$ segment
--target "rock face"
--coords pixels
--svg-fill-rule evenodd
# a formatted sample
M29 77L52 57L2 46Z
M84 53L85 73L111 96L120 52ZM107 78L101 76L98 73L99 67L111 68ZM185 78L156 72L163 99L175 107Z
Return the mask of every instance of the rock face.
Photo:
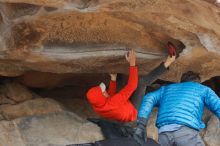
M56 146L65 146L69 144L74 144L92 142L103 139L103 137L99 127L89 122L84 120L75 114L71 112L64 110L60 104L51 99L47 99L39 98L40 99L29 100L23 103L15 105L0 105L0 112L1 113L0 120L0 131L1 129L0 138L0 145L9 146L49 146L47 145Z
M37 98L38 96L32 92L26 87L18 83L9 81L5 81L5 83L1 84L0 87L0 104L7 104L5 105L9 104L10 105L18 103L23 102L30 99Z
M190 70L200 73L203 81L215 76L220 76L220 6L213 0L112 0L15 0L0 0L0 76L9 77L14 77L21 83L9 82L1 82L0 93L0 145L8 146L63 145L74 143L88 142L103 139L100 129L96 126L87 122L76 115L77 114L84 118L91 116L96 116L91 110L83 98L89 87L102 81L107 82L109 73L128 73L128 65L124 58L127 48L134 48L137 53L137 60L140 74L145 74L149 72L166 58L167 54L166 43L170 41L177 46L180 56L167 73L159 78L170 81L178 81L183 72ZM212 127L219 122L207 114L205 118L209 128L203 130L202 135L208 146L219 146L219 128ZM46 88L51 92L40 91L42 96L56 98L63 103L76 114L70 112L54 100L40 97L29 90L26 86L39 89ZM156 118L156 112L154 112L149 122L148 129L149 136L157 140L157 130L154 125ZM79 98L70 101L69 96ZM56 89L67 86L60 90Z
M147 73L164 59L166 55L166 43L171 40L179 49L186 48L179 59L171 68L170 72L160 78L172 81L178 81L181 74L188 70L200 72L203 80L220 75L219 57L220 31L220 9L213 1L197 0L192 1L184 0L131 0L127 1L123 0L115 0L111 1L105 0L89 0L85 1L81 0L63 0L55 1L49 0L45 1L41 0L1 0L0 19L0 43L1 59L0 63L1 67L0 74L6 76L17 76L31 70L55 73L103 73L116 72L127 73L127 66L123 56L127 47L133 47L137 52L140 73Z
M81 103L73 100L67 102L75 104L71 113L69 109L67 111L68 105L65 107L56 101L50 98L43 98L37 95L28 89L24 86L18 83L14 82L7 82L2 84L0 88L1 93L0 112L0 146L49 146L47 145L55 146L65 146L69 144L74 144L92 142L104 139L100 129L98 126L85 120L89 115L84 114L84 111L88 112L88 106L87 110L83 109L85 103ZM73 113L75 110L78 115Z
M52 113L44 115L19 118L15 120L9 121L1 121L0 124L1 133L0 136L0 145L15 146L46 146L50 145L57 146L65 146L69 144L74 144L92 142L103 139L100 129L95 125L91 123L84 121L73 113L62 111L64 112Z
M155 125L157 117L157 109L155 108L151 114L148 122L147 129L147 133L148 137L152 138L157 141L158 139L158 130Z
M39 99L29 100L19 104L13 105L1 105L0 108L0 113L7 119L14 119L19 117L32 116L42 115L42 114L58 112L63 111L64 108L56 102L50 99L49 99L37 98Z
M204 137L204 141L206 142L207 146L219 146L220 144L219 135L220 137L220 122L218 118L214 116L212 116L209 122L208 123L208 124L205 136Z
M11 82L4 84L2 89L1 87L1 92L4 93L4 96L7 97L16 102L21 102L34 98L34 94L33 96L32 93L24 86L23 86L20 84L13 82L9 83Z

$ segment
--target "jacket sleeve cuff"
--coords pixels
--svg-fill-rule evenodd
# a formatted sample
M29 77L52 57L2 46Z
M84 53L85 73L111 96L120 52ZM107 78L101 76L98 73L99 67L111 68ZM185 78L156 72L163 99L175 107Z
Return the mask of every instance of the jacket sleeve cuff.
M110 83L111 84L116 84L116 81L111 80Z
M138 118L138 124L140 124L146 126L147 124L147 119L142 117L140 118Z
M137 71L137 66L130 66L130 71Z
M160 65L162 70L169 70L169 67L166 68L165 66L165 62L162 62Z

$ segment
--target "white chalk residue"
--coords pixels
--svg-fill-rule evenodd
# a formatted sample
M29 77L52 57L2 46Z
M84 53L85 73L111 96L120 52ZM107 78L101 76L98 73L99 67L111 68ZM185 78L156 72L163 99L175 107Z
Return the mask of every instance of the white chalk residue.
M94 46L87 47L89 46L79 46L74 49L72 48L74 47L67 47L53 46L48 46L42 50L37 49L33 49L32 52L41 56L45 56L50 58L53 59L61 59L65 60L78 59L96 57L104 57L119 56L123 56L125 55L127 51L125 47L116 45L94 45ZM164 58L165 56L165 54L161 53L156 53L143 51L143 52L139 49L136 50L136 51L138 58L145 59L157 59Z
M217 37L216 35L208 33L198 33L198 38L199 36L200 41L205 48L210 52L214 52L218 54L220 54L220 41Z
M72 2L66 2L64 5L63 9L66 10L72 10L82 12L92 12L96 11L98 6L86 6L82 4L72 3L74 2L70 3Z

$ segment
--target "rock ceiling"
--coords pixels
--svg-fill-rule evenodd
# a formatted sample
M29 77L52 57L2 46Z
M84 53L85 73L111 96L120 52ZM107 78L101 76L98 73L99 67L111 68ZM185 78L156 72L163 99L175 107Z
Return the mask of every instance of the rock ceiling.
M167 55L166 45L168 41L172 42L180 49L185 48L176 62L171 66L169 72L160 78L167 80L174 81L178 81L182 73L189 70L199 72L204 80L208 79L214 76L220 76L220 7L211 0L116 0L32 0L0 0L0 75L5 76L18 76L23 74L28 71L35 71L55 73L107 73L114 72L127 73L127 64L124 58L125 51L129 48L134 48L137 52L139 68L141 74L149 72L154 67L164 60Z

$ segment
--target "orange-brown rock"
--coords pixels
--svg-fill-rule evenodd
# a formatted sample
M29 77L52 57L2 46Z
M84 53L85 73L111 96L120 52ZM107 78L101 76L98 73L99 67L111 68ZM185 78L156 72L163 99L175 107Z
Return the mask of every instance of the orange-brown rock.
M27 72L23 75L19 77L16 78L16 80L28 87L37 88L51 88L67 86L71 86L71 85L76 88L84 88L85 91L86 89L90 87L100 83L101 82L109 83L107 82L110 80L110 76L106 74L96 74L98 73L89 74L83 73L85 74L72 74L68 73L62 74L50 73L31 71L31 72Z
M55 101L51 99L43 98L36 98L38 99L29 100L25 101L25 102L14 105L7 104L5 105L0 105L0 112L3 117L8 120L16 119L16 118L28 116L33 116L42 115L46 114L59 112L64 110L64 107Z
M15 102L23 102L27 100L33 99L33 98L37 96L35 95L29 90L24 86L18 83L14 82L7 82L1 86L1 93L5 100L5 98L6 98L11 100Z
M0 138L0 145L5 146L39 146L56 145L63 146L72 144L85 143L89 143L104 139L100 129L98 126L90 122L86 121L82 119L78 116L73 113L66 111L62 111L56 113L54 112L42 115L21 117L13 120L6 120L0 121L0 131L1 129Z
M18 76L23 74L27 71L36 71L56 73L102 73L117 72L126 73L127 66L123 56L127 47L133 47L137 52L140 73L147 73L164 59L166 55L166 42L171 41L181 49L185 46L185 49L176 63L173 65L168 73L161 78L172 81L178 81L182 73L188 70L200 72L203 80L209 79L211 77L220 75L219 55L220 47L220 9L213 1L197 0L192 1L184 0L128 0L115 0L111 1L103 0L89 0L85 1L81 0L61 0L57 1L47 0L48 1L36 0L31 1L23 0L1 0L0 19L0 66L1 64L0 74L4 76Z
M220 145L219 137L220 133L220 123L219 119L215 116L212 116L210 119L210 120L207 125L207 129L205 134L204 137L204 141L206 142L207 146L215 146Z

